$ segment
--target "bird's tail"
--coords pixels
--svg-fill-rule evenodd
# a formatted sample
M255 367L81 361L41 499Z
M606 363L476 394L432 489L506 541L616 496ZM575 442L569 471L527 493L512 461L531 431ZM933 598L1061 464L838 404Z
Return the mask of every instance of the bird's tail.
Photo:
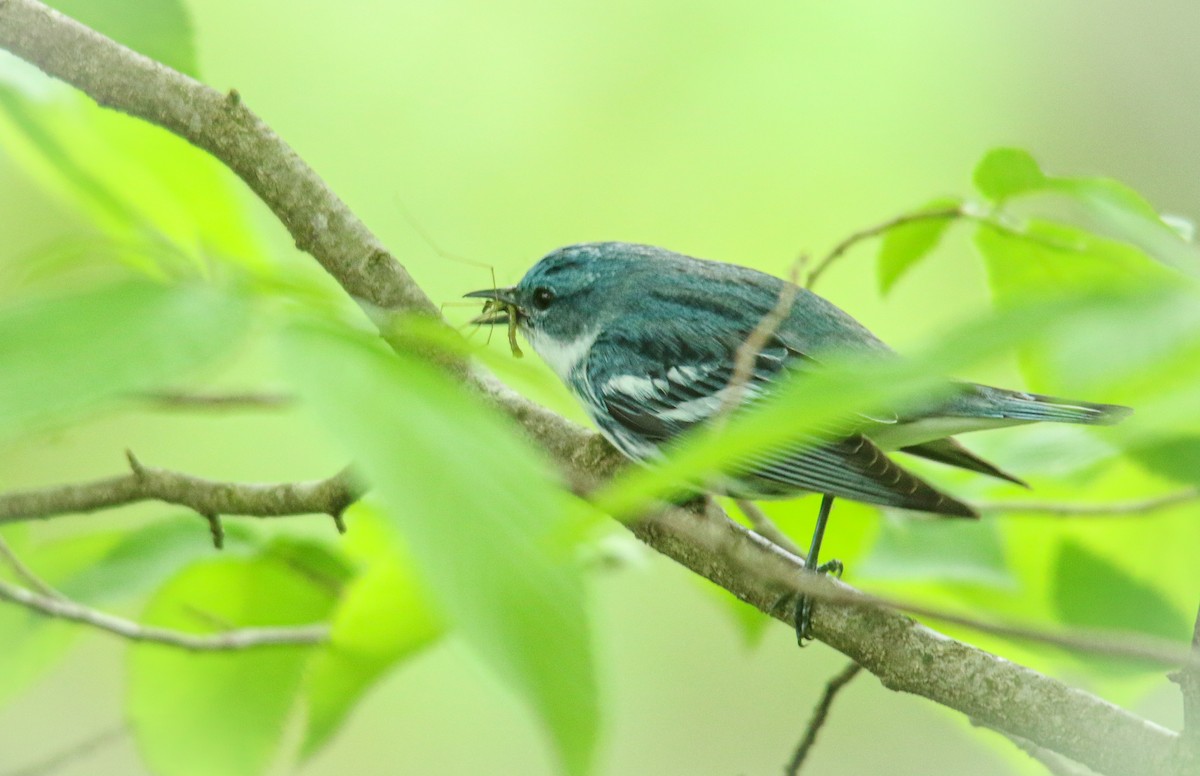
M981 387L992 408L1005 418L1023 421L1043 421L1100 425L1111 425L1121 421L1134 412L1131 408L1119 405L1094 403L989 387Z

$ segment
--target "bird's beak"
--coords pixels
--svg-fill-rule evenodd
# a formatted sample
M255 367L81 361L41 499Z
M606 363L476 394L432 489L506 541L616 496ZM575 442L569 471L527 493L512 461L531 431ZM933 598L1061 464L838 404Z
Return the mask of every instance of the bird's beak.
M471 324L482 325L505 325L510 323L510 311L515 311L517 307L515 300L515 286L497 289L493 288L476 291L465 294L464 298L481 298L486 300L481 314L470 321Z

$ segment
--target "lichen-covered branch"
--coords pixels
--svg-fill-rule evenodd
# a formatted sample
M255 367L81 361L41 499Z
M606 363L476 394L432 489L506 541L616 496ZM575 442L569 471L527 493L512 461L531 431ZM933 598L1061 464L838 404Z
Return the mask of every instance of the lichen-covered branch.
M262 484L221 482L145 465L129 454L130 474L88 482L0 494L0 525L67 514L91 512L146 501L156 500L188 508L204 516L236 515L262 517L276 517L306 514L327 514L340 523L342 513L361 493L347 469L327 479L307 482Z
M100 103L157 124L207 150L236 172L276 214L302 249L310 252L350 295L372 313L386 336L392 314L413 312L434 316L437 310L413 279L322 180L233 93L225 95L133 52L32 0L0 0L0 46L86 92ZM1100 699L1038 673L939 634L895 612L847 603L818 605L813 624L816 637L846 654L893 689L922 695L998 729L1013 733L1111 775L1166 773L1173 763L1176 735ZM755 606L786 620L791 613L778 611L780 596L808 586L798 559L732 522L697 519L697 513L673 508L630 525L630 529L647 544ZM471 373L466 378L489 400L516 420L559 463L574 487L585 489L610 476L623 462L599 437L524 399L485 373Z

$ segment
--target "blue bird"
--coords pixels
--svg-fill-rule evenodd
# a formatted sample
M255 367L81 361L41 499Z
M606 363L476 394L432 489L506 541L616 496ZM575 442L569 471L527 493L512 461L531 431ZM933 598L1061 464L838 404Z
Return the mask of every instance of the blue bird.
M819 364L830 355L894 358L895 352L849 315L809 290L791 285L792 302L755 357L743 385L733 386L737 354L765 317L778 308L788 282L750 268L693 258L652 246L615 242L570 245L545 255L514 287L476 291L465 296L488 300L475 324L513 324L580 402L605 438L629 459L646 464L662 458L675 437L725 411L733 389L738 403L752 403L788 372ZM884 451L898 451L1021 484L1020 480L969 451L953 438L956 434L1041 421L1110 425L1129 415L1130 408L1056 398L956 381L949 396L881 418L860 417L853 430L840 436L802 438L784 449L759 451L740 471L719 481L720 493L741 499L786 498L810 491L824 494L806 566L819 571L842 569L837 561L818 567L817 554L834 497L949 516L976 517L976 511L893 462ZM802 644L808 638L811 603L803 599L797 607L797 632Z

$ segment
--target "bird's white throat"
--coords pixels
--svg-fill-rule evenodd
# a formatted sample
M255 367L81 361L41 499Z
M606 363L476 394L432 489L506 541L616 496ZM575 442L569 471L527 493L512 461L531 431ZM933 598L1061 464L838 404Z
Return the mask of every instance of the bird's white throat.
M598 336L598 331L585 332L573 340L560 340L523 326L522 332L530 345L555 373L560 379L569 384L568 379L572 372L586 356Z

